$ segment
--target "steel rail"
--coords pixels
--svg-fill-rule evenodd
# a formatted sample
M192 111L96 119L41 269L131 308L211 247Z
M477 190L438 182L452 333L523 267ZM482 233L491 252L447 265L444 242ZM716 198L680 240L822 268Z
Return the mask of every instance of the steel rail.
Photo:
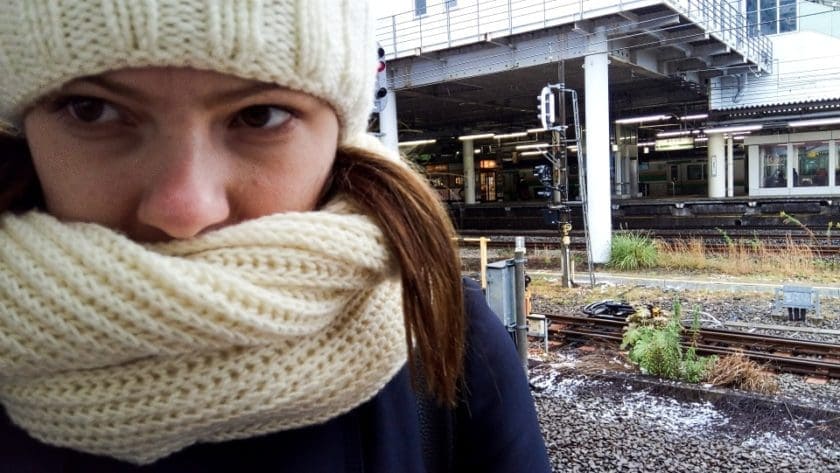
M700 329L698 333L699 342L695 347L698 353L704 355L727 355L739 353L756 362L770 366L777 371L808 375L821 375L840 379L840 345L778 337L756 335L742 332L713 329ZM549 336L555 339L563 337L580 337L620 343L623 337L622 330L626 324L624 320L606 317L585 317L554 314L543 314L549 321ZM691 346L691 341L684 335L683 346L687 348ZM569 325L560 329L552 324ZM824 357L818 359L808 357Z

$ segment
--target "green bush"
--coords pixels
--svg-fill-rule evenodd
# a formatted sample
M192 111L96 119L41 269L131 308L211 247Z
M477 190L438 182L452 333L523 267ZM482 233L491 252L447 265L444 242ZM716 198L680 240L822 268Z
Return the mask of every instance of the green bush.
M640 367L644 373L673 379L679 379L681 370L682 350L680 343L680 328L678 319L674 318L663 328L656 328L645 326L632 328L625 334L622 344L622 348L631 347L628 355L629 359Z
M633 270L641 268L648 268L656 266L657 262L658 252L655 242L647 234L630 232L615 235L612 240L611 255L607 266L621 270Z
M683 328L680 319L681 306L677 300L674 305L674 314L666 325L659 327L651 325L639 325L631 324L623 337L621 348L626 350L629 346L628 359L638 365L644 373L671 379L678 379L695 383L703 379L708 369L715 362L715 357L697 357L695 348L699 326L699 320L698 311L695 311L691 332L691 346L684 352L681 342Z

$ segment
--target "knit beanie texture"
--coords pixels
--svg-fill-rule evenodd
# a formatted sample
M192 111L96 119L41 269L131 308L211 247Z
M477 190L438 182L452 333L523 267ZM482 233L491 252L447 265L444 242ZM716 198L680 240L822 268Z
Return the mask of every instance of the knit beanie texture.
M366 0L4 0L0 17L0 129L21 128L23 112L36 101L71 80L123 68L159 66L189 67L234 75L239 77L272 83L313 95L329 103L337 112L341 128L340 143L364 132L372 106L376 64L374 26Z

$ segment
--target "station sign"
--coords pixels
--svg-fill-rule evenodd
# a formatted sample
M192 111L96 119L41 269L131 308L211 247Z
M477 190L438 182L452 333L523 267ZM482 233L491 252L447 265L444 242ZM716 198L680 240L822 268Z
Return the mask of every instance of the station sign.
M682 137L664 138L655 140L655 151L671 151L689 149L694 149L694 136L686 136Z

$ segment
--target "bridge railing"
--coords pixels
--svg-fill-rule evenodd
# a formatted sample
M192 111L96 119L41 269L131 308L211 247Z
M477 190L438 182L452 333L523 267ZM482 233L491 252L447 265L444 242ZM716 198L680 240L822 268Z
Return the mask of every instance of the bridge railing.
M426 13L418 16L413 10L377 19L377 39L386 50L388 59L418 55L425 53L503 37L656 5L664 5L681 14L712 36L745 55L746 59L768 72L772 64L772 45L765 36L749 36L744 15L735 7L724 0L460 0L456 6L447 6L448 2L443 1L428 5Z

